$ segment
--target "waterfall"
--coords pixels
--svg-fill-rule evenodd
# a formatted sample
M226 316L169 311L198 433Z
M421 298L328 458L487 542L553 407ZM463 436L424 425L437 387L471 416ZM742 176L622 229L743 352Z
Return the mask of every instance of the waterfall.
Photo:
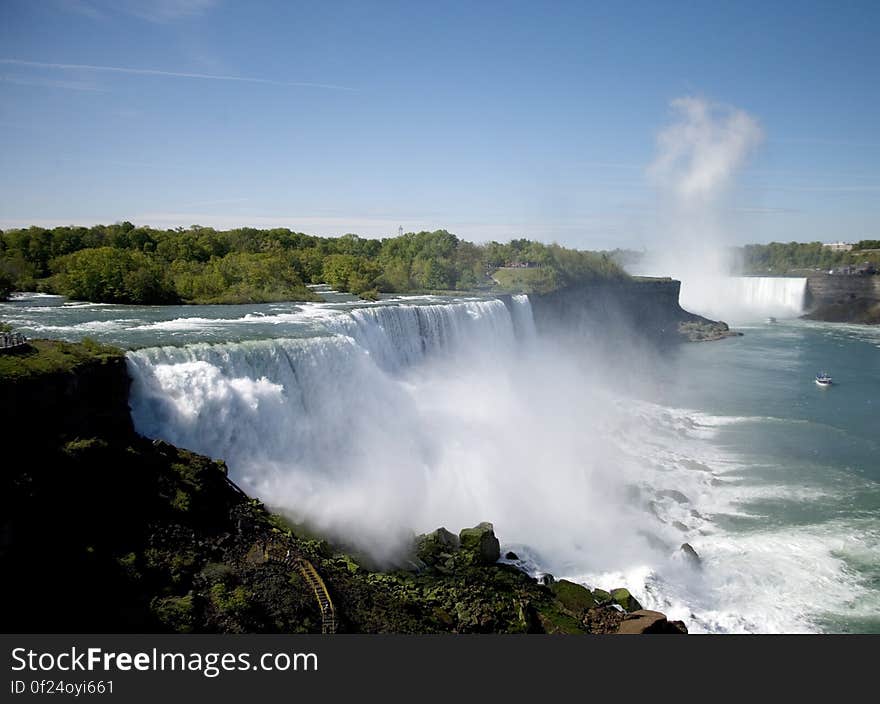
M127 360L133 382L130 399L136 431L228 462L233 477L249 492L298 519L307 520L329 532L392 551L419 520L429 476L445 449L440 417L449 411L436 405L461 374L496 368L498 359L510 359L524 337L535 333L527 296L518 296L508 305L497 299L438 305L377 305L354 309L322 320L323 329L311 337L150 348L129 352ZM485 395L469 381L463 403L481 404ZM403 502L391 509L389 493ZM435 373L426 377L428 365Z
M745 320L763 316L796 317L804 313L807 279L802 277L772 277L744 276L705 280L682 280L681 303L685 309L711 317Z
M536 335L536 330L530 302L527 295L520 294L518 295L513 295L511 301L514 327L517 333L518 338L525 341L533 339Z
M494 299L453 304L382 306L357 309L345 316L338 316L325 323L328 330L351 337L360 347L373 356L382 369L396 371L438 354L458 354L506 349L514 344L515 320L502 302Z
M739 294L738 298L744 306L751 310L770 313L776 312L792 316L797 316L803 313L804 300L806 289L807 279L802 277L737 277L735 281Z

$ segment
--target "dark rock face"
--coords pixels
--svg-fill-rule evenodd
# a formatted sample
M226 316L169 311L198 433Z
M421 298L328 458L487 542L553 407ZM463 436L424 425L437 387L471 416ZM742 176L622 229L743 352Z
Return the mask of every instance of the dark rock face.
M618 627L617 634L687 634L687 629L681 621L668 621L665 615L659 612L647 610L639 610L624 616Z
M8 437L15 438L20 442L45 442L47 436L60 437L90 437L100 433L128 434L133 433L128 397L130 383L124 355L120 352L117 356L85 361L68 369L2 381L3 402L0 406L0 425Z
M510 551L505 554L505 559L518 561L519 559L518 555L515 553L511 551Z
M500 544L494 533L493 524L486 522L482 522L473 528L463 529L459 535L460 544L462 551L471 553L475 562L479 564L492 564L500 560Z
M613 345L615 340L638 340L661 344L676 344L683 341L717 339L739 334L730 331L725 323L710 320L683 310L679 303L680 282L670 279L631 278L622 280L580 285L557 290L548 294L530 294L529 298L532 308L536 326L541 331L576 338L588 337L597 329L602 329Z
M699 555L693 547L688 543L683 543L680 547L680 551L691 565L695 567L702 567L702 561Z
M832 275L817 272L807 276L806 314L802 317L809 319L831 322L845 322L869 324L880 324L880 275Z

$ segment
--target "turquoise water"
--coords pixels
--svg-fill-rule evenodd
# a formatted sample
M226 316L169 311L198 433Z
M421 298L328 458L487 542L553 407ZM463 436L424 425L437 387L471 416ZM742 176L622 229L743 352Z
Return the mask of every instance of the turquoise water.
M373 303L363 301L351 295L330 290L323 286L314 286L326 302L320 303L300 303L286 302L265 304L140 306L103 304L69 301L60 296L37 294L16 294L11 301L0 303L0 319L30 337L76 340L86 337L127 349L169 345L178 346L202 342L215 343L280 338L305 338L327 333L321 323L334 315L360 307L395 304L405 300L409 303L426 304L449 300L427 295L401 297L383 294L381 301Z
M646 605L687 621L692 631L753 632L880 632L880 328L816 323L793 319L740 325L743 336L710 343L688 344L643 360L641 368L612 379L621 392L607 399L601 389L591 403L608 403L607 436L619 434L617 456L639 467L621 480L651 498L649 518L624 524L625 529L649 533L668 546L691 542L704 560L700 572L685 572L669 561L634 551L632 560L604 574L588 561L579 567L574 556L568 574L598 587L629 586ZM71 303L57 297L26 297L0 304L0 318L30 336L80 339L85 336L130 348L301 338L330 335L328 322L368 304L327 292L327 303L220 306L135 307ZM517 396L504 396L502 385L483 389L489 411L472 422L455 422L456 410L481 378L468 379L461 394L444 391L436 379L419 386L411 375L395 392L411 389L414 413L425 413L426 427L414 423L409 432L432 446L435 455L461 444L467 452L456 462L510 451L503 470L509 472L522 454L531 468L542 456L491 424ZM261 394L273 399L272 366L251 372L253 348L245 348L239 360L229 351L223 359L236 367L235 379L227 381L217 356L195 350L185 361L159 352L142 355L146 371L160 370L164 393L222 388L219 400L242 393L241 418L249 419L250 402ZM554 454L561 477L564 463L589 451L590 443ZM498 426L539 422L528 408ZM504 520L506 506L496 500L480 517ZM433 304L449 299L408 297L378 303ZM824 369L835 378L832 388L819 388L812 379ZM487 486L496 480L493 467L474 466ZM517 481L538 491L545 480L524 474ZM470 437L473 422L487 424L483 435ZM565 414L550 418L557 430L567 427ZM439 438L438 418L443 416L448 439ZM372 394L387 391L383 374ZM588 509L572 501L572 516ZM344 369L337 368L324 383L332 383ZM492 446L495 430L504 444ZM560 526L578 525L577 515ZM589 504L598 515L601 501ZM447 403L451 414L438 417Z
M732 533L764 540L768 548L766 559L776 559L773 550L786 551L786 557L804 561L807 572L813 569L817 581L802 588L816 590L808 599L811 622L823 630L837 632L880 632L880 414L880 328L789 320L776 323L740 326L745 336L712 343L685 346L656 370L666 377L656 400L666 406L694 408L723 420L715 429L712 444L735 459L735 466L723 475L724 481L742 488L735 514L718 512L714 523ZM835 381L830 388L819 387L813 380L815 373L826 369Z

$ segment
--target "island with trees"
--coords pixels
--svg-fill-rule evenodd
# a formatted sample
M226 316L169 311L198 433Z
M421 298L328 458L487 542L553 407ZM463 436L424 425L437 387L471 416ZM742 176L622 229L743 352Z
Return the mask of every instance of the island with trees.
M546 293L568 285L628 278L610 253L575 250L523 239L476 245L444 230L403 234L383 239L367 239L350 233L339 237L317 237L282 228L268 229L240 228L222 231L200 226L163 230L123 222L110 225L21 228L0 232L0 298L14 291L38 291L65 295L73 299L106 303L149 304L195 303L212 304L319 300L307 284L325 283L340 291L375 299L380 293L463 292L468 291Z

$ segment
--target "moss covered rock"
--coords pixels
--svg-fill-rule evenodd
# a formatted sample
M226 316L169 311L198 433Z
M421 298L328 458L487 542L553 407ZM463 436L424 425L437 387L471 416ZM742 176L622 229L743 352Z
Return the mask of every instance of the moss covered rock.
M628 612L640 611L642 608L641 604L634 598L626 588L618 588L611 591L611 599L625 610Z
M593 597L597 605L604 605L612 603L612 597L610 592L597 588L592 591Z
M588 589L581 585L564 579L560 579L552 584L551 589L558 600L566 611L579 618L585 611L595 606L595 600L592 593Z
M471 554L475 564L491 564L497 562L500 557L500 544L494 533L493 525L487 522L483 522L474 527L461 530L459 537L461 550Z
M430 533L416 537L416 549L417 557L428 566L437 566L447 562L454 553L459 550L460 544L459 537L442 527Z

